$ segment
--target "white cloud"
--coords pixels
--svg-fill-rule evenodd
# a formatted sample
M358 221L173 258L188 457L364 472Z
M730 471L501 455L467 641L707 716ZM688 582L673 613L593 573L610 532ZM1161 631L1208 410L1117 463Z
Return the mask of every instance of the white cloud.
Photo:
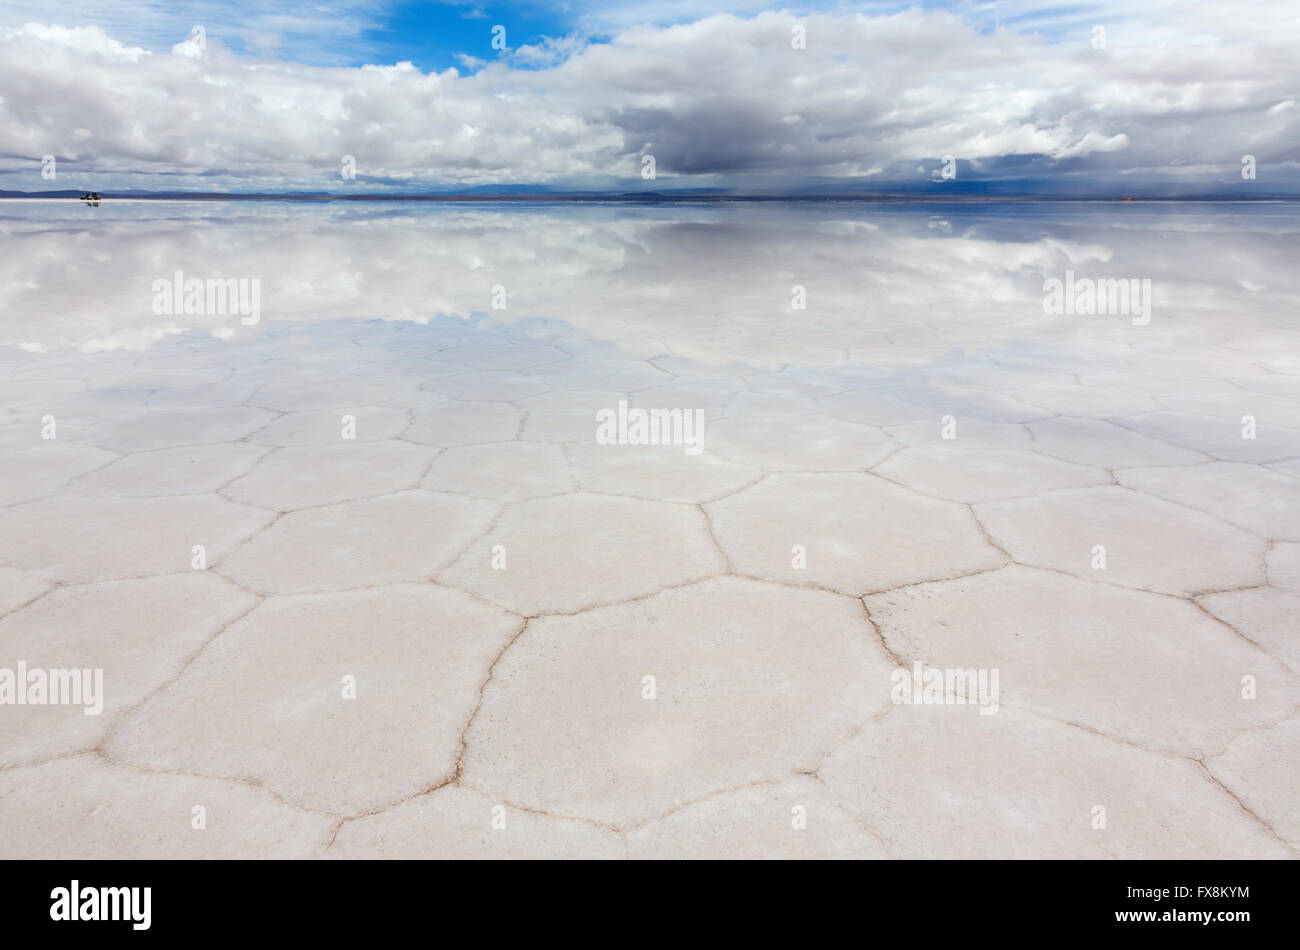
M0 32L0 179L5 187L41 190L40 155L55 154L72 187L398 189L541 181L567 187L640 185L641 153L654 153L661 184L741 184L774 188L840 176L903 181L945 154L981 176L1164 177L1168 167L1203 167L1206 179L1229 179L1247 150L1259 161L1261 186L1296 181L1300 113L1293 108L1300 77L1294 53L1300 28L1285 4L1256 0L1219 15L1225 27L1212 46L1176 42L1180 22L1187 38L1201 37L1214 18L1210 4L1160 8L1167 21L1148 31L1118 17L1104 53L1091 49L1089 27L1053 37L990 29L946 12L720 15L671 26L631 25L603 43L582 44L572 36L518 49L492 63L463 59L476 73L424 73L408 63L359 67L315 66L235 55L210 28L201 55L191 41L178 42L167 56L123 44L100 28L29 25ZM344 183L337 174L342 154L356 155L358 178ZM807 27L808 49L792 50L789 30L795 21ZM275 33L262 29L263 46L273 51ZM1163 46L1139 45L1148 33Z
M64 50L98 60L107 60L116 62L137 63L150 53L139 47L129 47L108 36L101 30L92 26L83 26L68 28L61 25L48 25L36 23L28 23L20 28L0 30L0 41L11 46L25 44L52 49Z

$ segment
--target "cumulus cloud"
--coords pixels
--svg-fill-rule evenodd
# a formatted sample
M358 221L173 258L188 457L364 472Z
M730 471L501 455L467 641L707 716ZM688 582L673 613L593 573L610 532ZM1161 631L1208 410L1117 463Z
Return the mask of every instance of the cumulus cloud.
M236 53L210 28L201 51L189 39L156 52L123 43L99 27L31 24L0 30L0 179L5 187L40 190L40 156L55 154L70 186L227 189L400 190L537 182L558 187L643 188L641 155L654 154L659 186L712 185L759 189L920 180L944 155L957 157L961 179L1113 182L1189 179L1169 172L1196 168L1198 183L1238 181L1241 155L1254 154L1263 188L1299 191L1300 71L1294 56L1300 25L1284 3L1253 0L1216 15L1214 4L1179 4L1149 29L1115 13L1104 50L1094 48L1090 27L1057 24L1053 35L1010 29L951 12L711 15L669 25L633 24L594 44L574 35L512 50L495 62L465 60L468 69L426 73L409 64L317 67L274 58L277 34L262 32L261 54ZM356 179L339 179L343 155L355 156ZM792 27L806 29L806 49L792 48Z

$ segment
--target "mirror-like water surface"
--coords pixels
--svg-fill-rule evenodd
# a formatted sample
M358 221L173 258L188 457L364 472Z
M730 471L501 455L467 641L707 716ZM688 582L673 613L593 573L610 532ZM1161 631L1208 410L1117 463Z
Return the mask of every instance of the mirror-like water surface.
M4 855L523 855L1214 857L1292 854L1300 835L1289 797L1300 652L1293 630L1300 599L1300 216L1290 204L688 205L486 205L0 202L0 668L101 670L101 708L26 703L0 715L0 822ZM173 797L240 816L201 841L156 813ZM491 838L492 806L506 802L519 833ZM1126 833L1110 837L1094 825L1098 803Z

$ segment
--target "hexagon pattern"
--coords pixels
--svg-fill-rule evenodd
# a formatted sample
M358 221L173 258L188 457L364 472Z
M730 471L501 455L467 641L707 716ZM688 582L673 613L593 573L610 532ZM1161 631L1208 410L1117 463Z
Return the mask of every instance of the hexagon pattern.
M805 325L697 323L619 344L564 327L444 319L417 325L337 320L319 327L274 326L242 349L191 332L140 351L76 356L4 351L0 358L0 664L103 669L102 711L32 704L0 711L0 856L315 857L937 857L1295 857L1300 841L1295 798L1300 594L1300 368L1214 344L1181 361L1101 338L1029 364L968 339L968 360L952 360L916 320L864 328L856 316L823 311ZM923 668L998 672L997 702L962 703L961 681L941 681L934 709L898 683ZM660 443L599 436L601 413L659 414ZM168 802L203 800L217 819L204 839L169 829ZM672 436L696 410L703 424L695 447ZM1099 835L1088 822L1102 800L1118 831ZM1244 412L1264 417L1256 439L1239 437ZM58 437L42 438L43 416L60 418Z

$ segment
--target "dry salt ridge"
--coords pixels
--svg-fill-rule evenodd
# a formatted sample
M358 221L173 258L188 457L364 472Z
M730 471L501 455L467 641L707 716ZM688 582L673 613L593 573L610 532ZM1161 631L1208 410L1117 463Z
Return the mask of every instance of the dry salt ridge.
M0 668L102 669L102 713L48 703L0 704L0 857L861 857L1295 857L1300 850L1300 637L1300 299L1292 260L1300 219L1284 208L1108 209L616 208L418 209L158 204L37 209L10 202L0 218ZM1042 283L1065 273L1152 281L1150 320L1045 313ZM154 313L152 282L175 273L260 280L260 317ZM894 702L895 673L916 668L998 671L998 707ZM696 452L626 436L635 412L702 419Z

